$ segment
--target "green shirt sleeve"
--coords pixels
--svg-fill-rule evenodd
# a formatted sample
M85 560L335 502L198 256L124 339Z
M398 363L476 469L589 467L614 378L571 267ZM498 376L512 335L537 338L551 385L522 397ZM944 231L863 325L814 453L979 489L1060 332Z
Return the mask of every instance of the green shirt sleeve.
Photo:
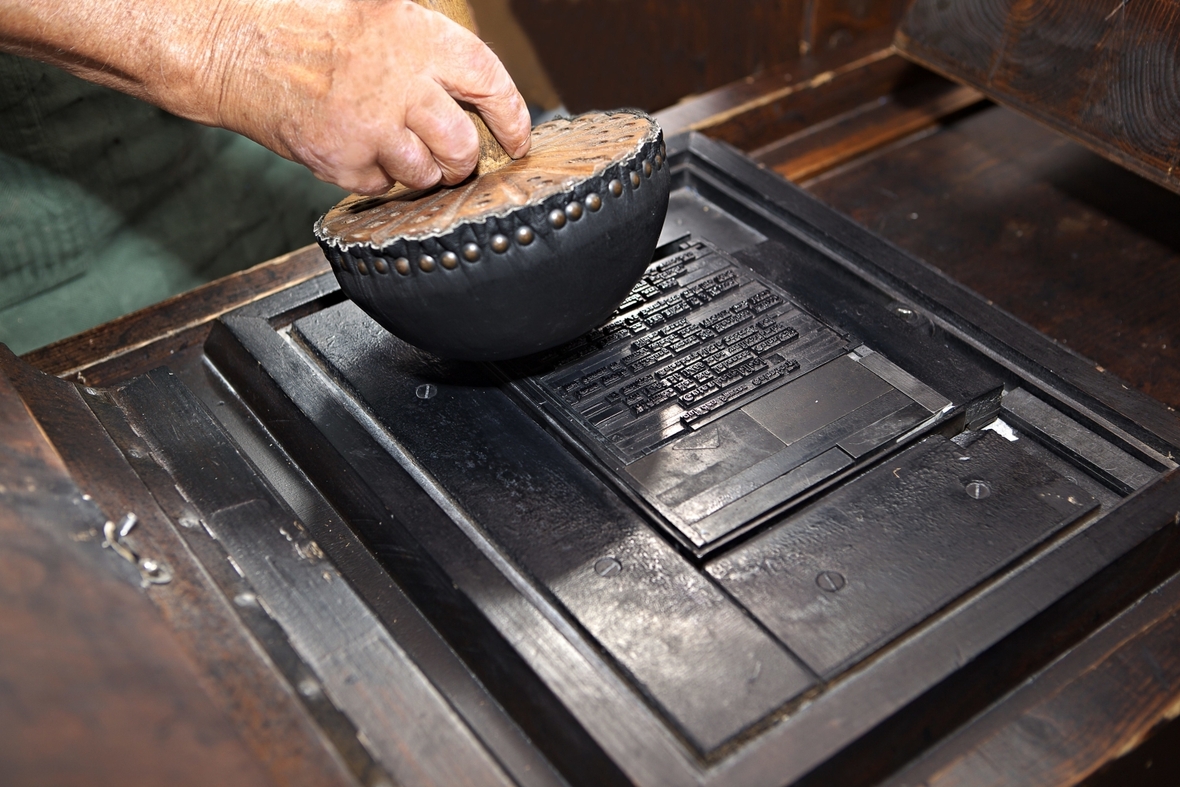
M51 66L0 53L0 340L20 354L311 242L313 221L343 196L343 191L315 179L308 171L231 132L201 126L114 91L85 82Z

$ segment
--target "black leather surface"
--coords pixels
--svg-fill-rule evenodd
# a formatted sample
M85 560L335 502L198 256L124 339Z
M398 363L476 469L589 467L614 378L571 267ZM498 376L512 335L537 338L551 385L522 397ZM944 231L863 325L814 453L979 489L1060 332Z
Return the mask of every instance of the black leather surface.
M418 241L400 239L379 249L359 245L344 252L321 239L343 291L381 325L405 341L444 357L466 360L498 360L526 355L567 342L605 321L642 276L657 244L668 206L670 177L661 134L640 148L637 154L578 184L573 190L485 222L465 225L441 237ZM395 269L398 258L416 261L426 254L438 261L448 251L458 255L458 265L449 269L438 263L428 273L413 263L404 274ZM581 205L580 217L555 228L548 215L575 202ZM470 263L461 253L470 243L479 249L479 260ZM498 234L509 240L506 251L494 251L493 240ZM520 244L517 233L523 226L532 230L532 241ZM623 187L617 196L611 192L610 183L617 180ZM596 195L601 207L593 209Z

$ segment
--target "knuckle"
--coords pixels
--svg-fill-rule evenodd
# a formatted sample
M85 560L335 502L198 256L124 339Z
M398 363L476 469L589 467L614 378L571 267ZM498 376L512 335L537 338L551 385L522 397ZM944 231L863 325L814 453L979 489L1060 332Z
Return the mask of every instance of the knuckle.
M479 147L478 138L473 124L465 115L461 115L445 136L445 142L437 147L431 149L432 154L441 164L454 169L472 168L478 158Z
M423 151L416 149L408 153L404 148L400 151L390 151L383 154L379 159L382 167L389 175L401 183L412 188L427 188L436 184L443 177L437 162Z
M353 175L342 179L336 183L351 192L368 196L373 196L386 192L392 185L389 178L382 173L376 172L369 172Z

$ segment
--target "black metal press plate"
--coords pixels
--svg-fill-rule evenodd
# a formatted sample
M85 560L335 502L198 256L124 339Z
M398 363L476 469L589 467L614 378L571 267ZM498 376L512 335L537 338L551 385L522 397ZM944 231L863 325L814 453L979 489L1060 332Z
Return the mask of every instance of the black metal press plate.
M531 376L572 421L583 425L608 454L628 465L681 433L699 429L744 403L802 376L846 352L849 340L798 308L785 292L701 241L677 243L676 253L654 262L608 324L523 366L540 367Z
M668 256L657 259L607 324L566 345L526 361L504 365L505 376L522 392L521 401L540 403L564 432L574 435L621 489L644 501L670 533L703 555L746 527L891 444L910 430L935 421L952 403L866 346L851 350L857 342L796 305L790 294L706 241L688 239L673 245Z
M876 467L857 483L835 491L805 513L709 563L708 572L819 675L829 677L922 620L1033 545L1099 506L1095 497L991 431L964 449L938 435Z
M1090 367L941 276L723 146L695 136L668 142L674 184L662 251L635 293L608 324L577 343L519 364L490 367L448 362L413 349L378 327L324 277L224 316L205 346L212 373L228 383L308 480L307 492L291 491L291 508L320 493L487 690L572 784L780 785L844 761L853 771L864 746L923 747L927 717L896 727L903 714L935 714L949 730L1057 651L1039 627L1069 625L1070 617L1049 615L1068 593L1166 529L1177 504L1152 497L1180 435L1173 418L1114 391ZM351 556L324 534L325 550L360 591L368 580L350 574ZM1020 637L1019 660L1001 655L1013 637ZM963 688L994 687L967 702Z

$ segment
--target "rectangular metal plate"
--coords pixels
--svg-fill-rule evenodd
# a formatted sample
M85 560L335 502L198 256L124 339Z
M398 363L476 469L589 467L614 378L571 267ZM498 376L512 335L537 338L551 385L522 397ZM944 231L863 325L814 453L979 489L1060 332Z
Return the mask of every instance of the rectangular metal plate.
M711 245L690 239L679 243L673 254L656 261L605 326L525 364L506 365L507 374L529 399L536 400L606 466L618 483L647 502L678 537L702 552L769 511L806 492L933 415L949 402L865 346L850 354L850 340L795 304L790 294Z
M1159 473L1111 443L1083 427L1077 422L1022 389L1016 389L1006 394L1002 402L1005 417L1037 436L1060 453L1079 463L1121 493L1129 494L1155 479Z
M769 429L788 445L795 443L862 406L893 390L892 386L846 356L829 364L785 390L776 391L745 407L744 411Z
M620 463L631 464L670 438L701 427L737 406L803 375L844 353L848 340L794 305L787 294L718 250L699 242L684 242L678 253L654 263L607 324L543 356L531 372L535 382Z
M559 601L633 682L701 752L709 752L812 686L815 678L738 606L555 440L551 439L477 366L434 360L394 338L348 301L295 321L292 331L293 343L345 384L365 409L370 429L388 434L493 542ZM432 395L423 399L416 393L425 384L433 387ZM400 499L385 500L392 512L402 508ZM380 551L380 530L367 538ZM360 456L362 468L373 460Z
M1093 401L1052 404L1062 363L1076 381L1093 371L885 243L703 136L674 154L679 180L668 214L667 238L705 237L737 258L743 283L776 285L793 306L852 347L768 387L776 398L793 389L796 403L740 396L688 426L675 405L655 425L655 441L634 456L624 455L569 403L527 378L493 379L484 368L434 359L393 339L321 281L260 301L222 319L209 337L209 356L284 448L325 494L480 678L521 723L538 718L531 700L542 687L625 773L634 783L720 785L791 784L829 762L859 767L865 746L926 746L922 725L884 728L921 695L926 707L955 705L955 687L1007 665L1006 650L993 646L1096 572L1172 520L1174 494L1156 480L1125 502L1089 475L1110 465L1103 446L1078 439L1072 425L1038 417L1016 444L990 436L961 453L943 441L909 445L952 402L939 433L999 414L1001 391L1021 386L1154 470L1144 452L1084 416ZM585 360L619 361L640 336L594 333L584 356L537 372L543 376ZM696 549L661 511L696 506L700 534L729 533ZM1072 478L1102 504L1063 539L1051 536L1091 502L1060 479ZM552 751L568 750L563 722L528 731ZM861 397L841 391L804 385L820 373L868 387ZM598 761L575 750L562 774L598 784L581 763ZM668 478L643 462L661 452L679 458ZM620 316L626 318L695 283L677 278L670 290ZM446 587L420 583L420 563L436 564ZM978 500L965 495L967 480L988 481L992 495ZM766 528L718 559L704 558L763 524ZM774 350L797 360L808 337ZM819 676L796 656L823 668L847 672ZM495 643L478 642L467 630L495 634ZM714 317L732 288L709 302ZM997 472L984 474L993 442ZM882 394L866 369L890 385ZM621 437L643 438L643 423ZM722 252L712 275L732 261ZM309 318L311 297L324 299Z
M1097 507L1093 496L990 431L964 449L937 435L898 454L800 514L708 564L708 572L820 676L832 676L918 623L1053 533Z

